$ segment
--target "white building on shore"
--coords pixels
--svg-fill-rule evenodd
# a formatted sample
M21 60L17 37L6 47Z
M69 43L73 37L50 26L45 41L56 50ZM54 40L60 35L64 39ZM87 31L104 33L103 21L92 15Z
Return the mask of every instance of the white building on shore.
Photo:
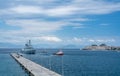
M120 50L120 47L107 46L106 44L102 44L98 45L94 44L95 45L87 46L81 50Z

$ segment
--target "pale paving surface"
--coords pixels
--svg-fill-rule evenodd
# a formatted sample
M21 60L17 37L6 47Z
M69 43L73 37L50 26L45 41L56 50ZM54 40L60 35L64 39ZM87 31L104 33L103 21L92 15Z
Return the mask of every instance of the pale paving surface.
M18 59L18 54L14 53L10 54L21 64L29 71L35 76L60 76L62 75L58 74L57 73L50 70L46 68L45 68L38 64L34 62L32 62L32 61L25 58L21 56L20 55Z

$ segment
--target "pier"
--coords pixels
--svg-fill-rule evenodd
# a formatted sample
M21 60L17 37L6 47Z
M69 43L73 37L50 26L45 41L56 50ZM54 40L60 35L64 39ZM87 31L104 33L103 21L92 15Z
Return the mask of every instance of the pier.
M61 76L61 75L57 73L42 66L28 59L27 59L16 53L12 53L11 55L21 66L29 75L30 76Z

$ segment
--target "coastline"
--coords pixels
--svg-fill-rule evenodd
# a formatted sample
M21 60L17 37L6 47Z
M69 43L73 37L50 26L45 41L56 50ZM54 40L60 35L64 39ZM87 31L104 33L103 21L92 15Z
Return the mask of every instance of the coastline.
M87 46L81 49L81 50L85 50L96 51L100 51L98 50L103 51L120 51L120 47L114 46L109 46L105 44L99 44L101 45L92 44L94 45Z

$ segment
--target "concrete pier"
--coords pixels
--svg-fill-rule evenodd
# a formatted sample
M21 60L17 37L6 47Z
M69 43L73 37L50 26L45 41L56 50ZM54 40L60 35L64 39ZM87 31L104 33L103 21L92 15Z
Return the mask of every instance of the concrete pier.
M15 53L12 53L11 55L21 66L30 76L61 76L61 75L46 68L41 66L41 65L38 64L34 62L19 55Z

